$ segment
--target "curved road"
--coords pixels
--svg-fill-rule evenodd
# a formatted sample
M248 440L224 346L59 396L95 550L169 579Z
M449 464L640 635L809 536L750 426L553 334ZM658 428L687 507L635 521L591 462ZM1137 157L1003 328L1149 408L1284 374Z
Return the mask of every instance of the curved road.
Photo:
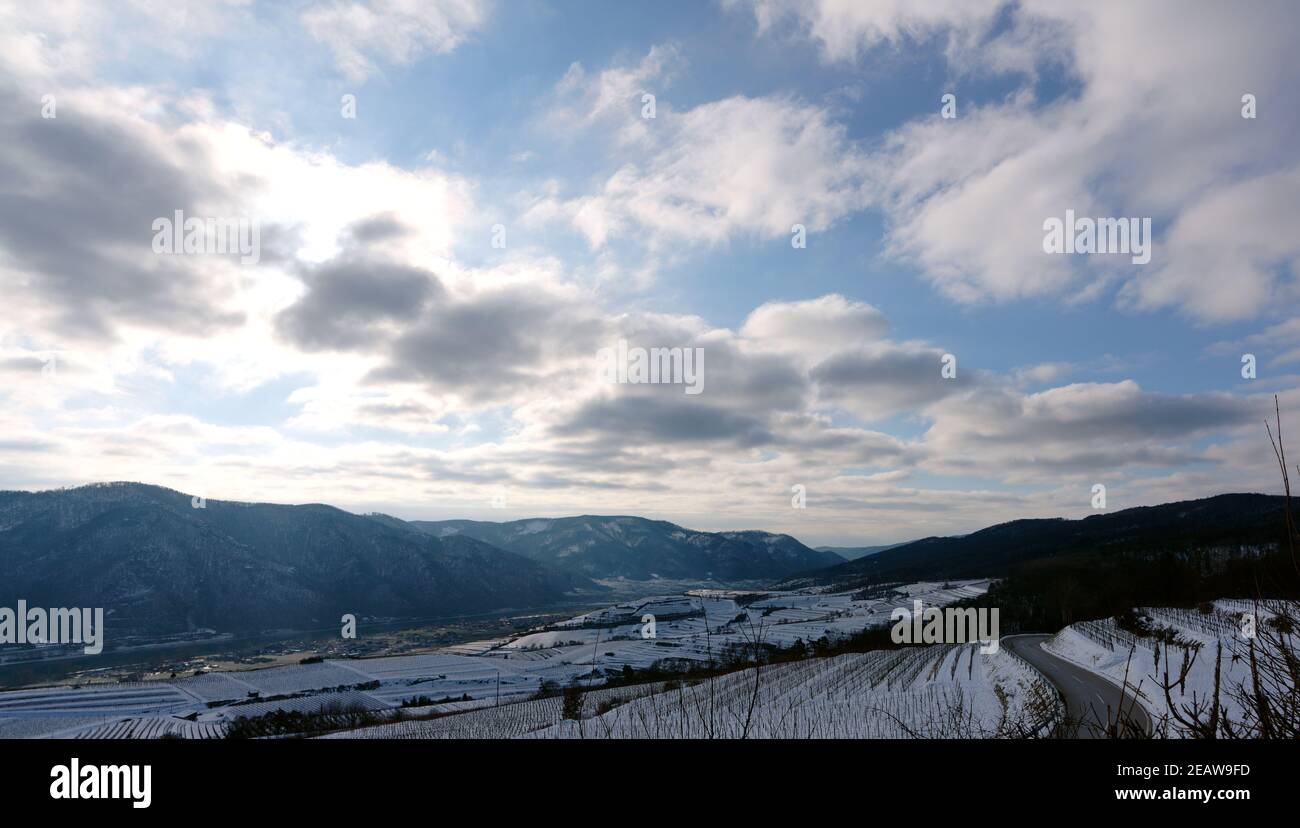
M1106 738L1106 724L1114 718L1122 697L1124 711L1137 722L1146 734L1151 733L1151 724L1145 710L1135 702L1131 693L1122 694L1119 686L1098 675L1049 653L1039 646L1050 635L1037 634L1003 637L1001 643L1043 673L1059 690L1066 703L1068 725L1057 727L1056 738ZM1143 734L1126 731L1123 736L1139 736ZM1080 723L1076 733L1072 723Z

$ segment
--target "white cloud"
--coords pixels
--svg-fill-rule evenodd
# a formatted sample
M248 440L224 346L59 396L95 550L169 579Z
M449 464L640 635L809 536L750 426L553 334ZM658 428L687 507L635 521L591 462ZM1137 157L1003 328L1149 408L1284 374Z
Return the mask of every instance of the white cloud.
M1123 300L1140 309L1175 305L1203 317L1243 316L1284 294L1280 274L1295 264L1296 244L1284 226L1296 200L1296 165L1277 166L1282 129L1275 76L1231 76L1232 66L1277 66L1278 33L1251 42L1260 62L1230 43L1224 79L1199 21L1187 21L1139 72L1110 43L1141 54L1151 23L1124 9L1097 23L1086 12L1027 2L1008 31L989 30L987 5L834 5L807 25L831 60L862 60L875 45L946 33L950 58L969 59L972 39L993 38L983 70L1028 72L1041 61L1042 33L1072 32L1068 61L1082 91L1043 108L1027 91L985 108L962 105L958 122L923 119L894 132L875 157L849 135L836 110L786 95L734 96L687 108L660 94L654 121L639 119L639 92L665 86L683 61L671 45L601 72L571 71L554 98L580 127L613 130L619 159L593 192L569 198L559 183L532 202L534 217L572 221L596 247L594 289L582 264L523 247L471 266L458 239L486 240L489 226L475 180L427 164L409 170L381 160L362 163L258 131L222 115L211 97L81 83L98 47L79 46L73 26L44 43L11 37L14 86L53 76L67 83L68 118L46 124L10 85L0 165L6 172L1 274L10 320L0 332L0 374L7 380L0 420L0 484L57 485L130 476L219 497L326 502L467 517L501 491L518 512L642 511L697 524L783 528L809 541L832 532L900 539L922 519L928 531L961 531L1002 518L1086 508L1087 483L1098 477L1130 487L1130 502L1270 485L1272 472L1258 425L1260 396L1156 393L1128 380L1021 391L1018 382L1049 385L1088 364L1042 363L1004 377L963 364L958 383L940 378L941 343L894 339L880 309L839 295L758 304L734 331L688 313L648 313L622 308L614 239L633 237L658 250L787 237L796 222L816 233L875 203L889 211L894 253L916 260L941 289L966 300L1094 293L1107 280L1125 284ZM455 46L483 24L475 6L333 3L313 20L353 77ZM1165 229L1158 261L1136 281L1121 268L1077 269L1041 256L1041 218L1067 206L1095 212L1148 204ZM263 261L254 269L206 259L161 262L149 249L149 218L174 207L257 216L265 226ZM595 374L595 352L625 337L634 344L705 348L705 393L694 399L669 386L601 386ZM1240 122L1236 87L1259 89L1269 121ZM789 485L808 485L810 510L791 515ZM1259 335L1295 351L1296 332L1287 324ZM432 16L388 40L384 31L405 14ZM41 353L59 350L61 371L42 380ZM910 416L909 427L887 434L872 423ZM1002 490L1006 481L1036 486L1033 495ZM1186 81L1170 80L1192 54Z
M1144 391L1132 379L1113 383L1076 383L1027 394L995 386L978 387L925 409L933 423L924 436L929 468L949 473L994 475L1009 482L1083 480L1085 475L1113 475L1129 467L1181 467L1214 462L1194 443L1200 438L1227 433L1259 423L1266 400L1223 393L1172 395Z
M484 26L489 16L490 4L484 0L338 0L327 5L312 7L301 14L302 24L310 34L330 48L340 68L350 81L359 82L379 71L378 62L406 65L429 53L449 53L463 43L465 39Z
M112 5L86 0L49 0L37 3L0 3L0 66L7 65L31 79L52 80L88 79L106 63L130 54L130 44L141 44L176 58L192 57L202 45L255 25L249 12L252 0L122 0Z
M1183 211L1167 232L1169 253L1163 266L1149 277L1128 282L1124 296L1142 309L1179 305L1200 319L1250 319L1281 297L1279 291L1289 289L1294 301L1296 284L1279 284L1285 276L1300 277L1300 236L1294 230L1295 211L1300 205L1300 165L1235 183L1229 181Z
M735 96L677 113L660 104L653 126L646 129L645 145L637 149L644 162L628 162L610 175L598 193L567 200L545 197L531 210L531 218L565 217L573 223L596 249L615 238L634 234L651 246L671 242L719 244L741 234L761 238L790 237L793 225L802 223L809 233L821 231L866 205L866 157L856 149L827 109L786 98L755 98Z
M851 301L836 293L815 299L793 302L767 302L751 312L741 327L740 334L755 343L756 347L787 353L817 362L839 350L880 340L888 331L888 320L879 310L866 303Z
M873 170L891 225L891 251L915 264L940 290L961 302L1004 301L1042 295L1091 300L1111 284L1121 284L1123 302L1145 309L1172 306L1206 322L1250 318L1293 289L1300 253L1285 225L1298 202L1293 147L1300 114L1288 104L1297 64L1289 33L1300 20L1294 4L1267 3L1245 14L1217 3L1062 4L1052 0L857 4L832 0L795 4L767 0L753 6L761 30L770 30L791 16L831 61L867 60L873 46L946 34L950 69L965 71L1032 73L1036 67L1059 63L1077 88L1042 106L1028 82L1010 100L980 105L958 92L958 119L943 120L936 113L894 130ZM1042 221L1068 209L1084 216L1151 216L1156 228L1153 261L1146 268L1127 265L1113 256L1086 260L1042 254ZM1241 118L1241 96L1251 92L1268 112L1253 120Z
M559 103L547 118L554 129L566 132L578 127L588 127L604 120L621 120L623 124L619 134L623 142L631 142L644 137L649 127L640 116L643 95L651 94L659 97L685 65L680 47L672 42L653 46L641 60L634 64L616 64L592 75L579 63L573 63L555 87Z
M1054 382L1078 367L1070 363L1054 362L1048 362L1023 367L1017 370L1015 375L1017 379L1023 382L1040 384Z
M955 28L976 27L982 30L990 25L993 15L1009 0L882 0L866 3L849 0L816 0L812 3L795 0L726 0L725 5L733 7L749 6L755 16L760 33L770 33L793 18L806 35L817 41L827 59L836 61L857 59L864 51L883 43L896 45L904 38L921 39Z

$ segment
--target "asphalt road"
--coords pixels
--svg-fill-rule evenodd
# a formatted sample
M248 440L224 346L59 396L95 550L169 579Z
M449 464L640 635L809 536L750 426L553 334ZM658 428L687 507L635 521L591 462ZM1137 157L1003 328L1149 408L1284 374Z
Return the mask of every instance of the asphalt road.
M1141 706L1135 703L1131 694L1123 694L1118 686L1094 673L1048 653L1039 646L1050 635L1019 635L1002 638L1001 643L1039 670L1057 687L1066 703L1068 722L1057 729L1056 738L1106 738L1106 724L1115 718L1122 697L1124 712L1148 733L1152 731L1149 718ZM1140 735L1126 731L1124 735L1135 736Z

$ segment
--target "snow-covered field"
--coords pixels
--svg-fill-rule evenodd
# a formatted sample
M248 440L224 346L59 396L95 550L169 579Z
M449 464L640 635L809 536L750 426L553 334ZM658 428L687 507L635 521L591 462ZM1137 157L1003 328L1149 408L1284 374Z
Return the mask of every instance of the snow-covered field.
M556 721L528 711L558 709L556 699L528 702L545 684L564 686L575 680L596 688L626 667L638 669L706 663L732 648L751 647L755 637L779 646L845 638L870 627L888 625L891 610L917 599L938 607L985 593L988 580L908 584L882 597L861 600L851 593L761 592L704 591L625 602L510 638L462 644L427 654L346 660L201 675L156 682L33 689L0 693L0 738L43 737L153 738L166 734L189 738L217 737L235 717L261 715L275 710L313 712L334 701L371 710L393 709L419 697L434 701L440 711L493 706L473 716L555 726ZM881 665L852 667L852 658L833 669L861 675L847 686L873 688L859 700L845 699L833 704L813 690L797 705L806 727L817 704L832 704L821 711L827 722L848 722L866 709L902 710L924 698L928 709L947 709L955 692L976 701L982 726L993 721L992 686L1013 687L1014 662L1006 658L984 664L977 655L972 663L946 670L951 679L917 688L879 690L867 676ZM800 698L798 684L767 706L762 732L774 735L789 724L776 725L772 705ZM454 724L421 723L438 732L463 734L461 727L485 731L470 719ZM504 735L518 735L538 729L530 725L506 726ZM879 735L889 728L879 723L857 729L863 735ZM654 638L644 637L646 615L654 615ZM793 664L763 671L793 677ZM926 648L898 651L917 659ZM552 735L568 735L563 724ZM632 689L609 689L627 695ZM853 729L849 724L825 725Z
M403 721L334 734L326 738L895 738L921 737L986 738L1041 732L1058 712L1056 693L1038 673L1007 652L980 655L977 645L935 645L907 649L842 655L753 668L666 689L665 685L616 687L584 694L582 719L564 718L560 698L531 701L425 721Z
M1221 600L1213 602L1211 612L1194 609L1144 607L1137 610L1145 626L1162 634L1139 636L1120 628L1114 617L1072 624L1042 644L1048 652L1100 674L1118 685L1126 681L1164 736L1177 737L1188 735L1169 711L1170 700L1179 709L1213 700L1217 644L1222 644L1219 701L1224 714L1237 721L1243 712L1229 690L1250 680L1248 659L1244 657L1243 614L1253 614L1259 626L1274 616L1272 602ZM1167 699L1163 683L1173 684ZM1173 642L1160 640L1168 637L1172 630Z

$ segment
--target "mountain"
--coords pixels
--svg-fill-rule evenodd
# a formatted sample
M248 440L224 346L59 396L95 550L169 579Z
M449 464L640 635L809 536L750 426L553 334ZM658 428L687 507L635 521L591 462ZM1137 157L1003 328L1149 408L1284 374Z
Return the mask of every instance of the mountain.
M703 532L689 530L668 522L628 516L587 516L550 519L527 519L501 523L465 520L415 521L411 524L441 539L465 535L558 568L592 578L715 580L725 582L777 579L798 572L840 564L844 559L833 553L814 550L787 535L755 531Z
M903 543L895 543L897 544L857 547L841 547L823 546L815 547L819 551L830 552L850 561L865 557L903 545Z
M1254 557L1277 548L1285 538L1284 497L1258 494L1226 494L1204 499L1133 508L1079 519L1023 519L1000 524L960 537L932 537L909 543L820 571L803 573L785 581L785 586L836 585L854 586L896 581L998 576L1018 571L1030 564L1040 565L1047 559L1100 555L1150 561L1169 556L1184 562L1196 559L1201 570L1233 557Z
M572 590L597 586L579 576L558 571L464 535L436 538L395 520L389 523L322 505L280 505L207 500L203 508L194 508L189 495L152 485L115 483L41 492L0 492L0 606L13 607L19 598L41 607L101 607L111 611L109 633L161 634L203 628L225 631L326 628L338 625L341 614L415 618L471 613L553 603Z

